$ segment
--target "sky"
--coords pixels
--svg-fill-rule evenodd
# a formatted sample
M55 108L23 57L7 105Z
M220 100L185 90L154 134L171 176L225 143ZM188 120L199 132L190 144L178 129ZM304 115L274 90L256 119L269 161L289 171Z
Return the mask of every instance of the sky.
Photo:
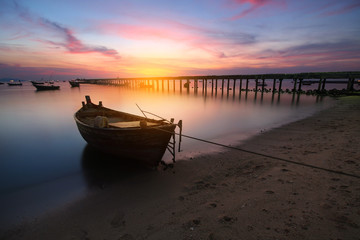
M18 78L28 80L36 80L50 77L61 80L77 78L155 77L198 75L218 75L313 72L324 71L360 71L360 0L183 0L179 1L161 0L64 0L59 1L39 0L0 0L0 78Z

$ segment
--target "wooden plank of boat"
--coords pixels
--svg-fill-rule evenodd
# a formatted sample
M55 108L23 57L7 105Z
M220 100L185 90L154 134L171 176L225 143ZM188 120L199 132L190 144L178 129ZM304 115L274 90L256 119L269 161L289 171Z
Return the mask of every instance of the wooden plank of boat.
M168 146L170 139L174 135L177 124L175 124L171 121L151 119L131 114L110 109L103 107L101 102L97 105L92 103L89 96L86 96L86 105L83 101L83 106L75 113L74 118L81 135L88 144L104 152L117 156L120 161L129 161L138 163L150 167L154 167L159 164Z
M128 122L117 122L109 123L110 128L111 127L126 128L137 128L135 127L139 128L140 126L140 122L142 121L130 121ZM160 124L156 123L146 121L146 125L149 126L156 126Z

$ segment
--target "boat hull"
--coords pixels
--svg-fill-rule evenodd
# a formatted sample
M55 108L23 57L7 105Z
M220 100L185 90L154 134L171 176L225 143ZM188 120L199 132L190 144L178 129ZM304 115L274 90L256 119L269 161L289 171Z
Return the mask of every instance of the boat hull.
M48 85L39 85L35 84L34 87L39 91L54 90L59 90L60 88L60 86Z
M113 155L119 158L119 160L126 161L130 160L146 166L153 167L158 165L162 158L166 150L169 141L176 126L173 124L165 127L161 127L161 130L154 128L134 130L119 130L97 129L87 126L77 121L77 126L81 135L87 143L103 152Z
M7 83L9 87L10 86L22 86L22 83Z

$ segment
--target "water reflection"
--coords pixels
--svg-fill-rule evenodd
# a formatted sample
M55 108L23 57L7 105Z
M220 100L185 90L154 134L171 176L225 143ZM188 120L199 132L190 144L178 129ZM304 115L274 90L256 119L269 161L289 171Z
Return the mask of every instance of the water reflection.
M97 187L102 188L113 183L130 178L143 173L150 172L151 170L132 163L132 161L125 159L120 159L111 155L102 152L87 144L83 150L81 162L84 177L87 184L89 188Z

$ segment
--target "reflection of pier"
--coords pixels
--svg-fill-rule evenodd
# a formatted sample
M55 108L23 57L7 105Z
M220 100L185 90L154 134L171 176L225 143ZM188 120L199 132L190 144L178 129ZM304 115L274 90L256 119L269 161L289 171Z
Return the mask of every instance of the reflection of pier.
M354 91L355 78L360 78L360 72L320 72L318 73L279 74L247 75L228 75L206 76L190 76L168 77L144 78L127 78L105 79L84 79L85 83L121 86L133 88L144 86L151 86L155 90L176 90L189 92L193 88L194 93L198 93L200 84L203 92L207 93L208 90L211 86L211 93L217 94L219 86L222 96L225 91L228 96L230 91L235 92L237 86L239 93L246 91L277 92L281 93L287 91L303 93L302 87L305 85L310 86L314 86L314 91L324 91L326 87L326 84L346 84L346 91ZM293 87L291 90L287 89L286 90L282 89L283 81L286 82L291 83ZM255 85L253 89L250 89L249 85L249 81L254 81ZM272 86L272 88L265 88L268 86Z

